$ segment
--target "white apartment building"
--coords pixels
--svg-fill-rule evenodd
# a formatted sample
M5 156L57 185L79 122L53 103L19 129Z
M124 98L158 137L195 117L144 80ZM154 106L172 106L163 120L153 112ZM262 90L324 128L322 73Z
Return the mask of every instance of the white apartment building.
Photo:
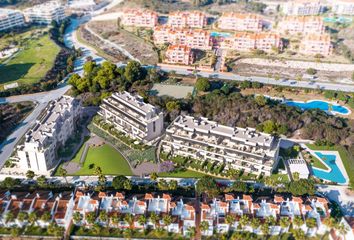
M24 18L23 14L19 11L10 9L0 8L0 31L4 31L5 30L23 26L25 24L24 22Z
M81 106L79 101L69 96L64 96L50 103L43 118L37 121L37 124L26 134L24 143L18 147L17 153L19 158L19 165L21 169L25 171L30 170L40 174L47 174L49 170L53 168L58 163L57 152L58 148L66 142L73 134L76 120L81 116Z
M100 107L99 115L101 115L106 122L112 124L118 130L135 139L145 142L149 142L162 134L163 130L163 112L152 105L144 102L142 96L134 95L124 91L125 92L113 93L111 97L104 99Z
M226 12L222 14L222 15L218 20L218 28L225 30L244 31L252 31L257 32L262 31L263 23L263 21L260 15L248 13L247 13Z
M303 34L316 33L320 34L325 32L325 26L321 16L286 16L283 20L279 22L278 27L279 31L283 33L296 34L300 33Z
M257 174L262 174L269 176L276 165L278 161L279 147L279 141L274 137L269 134L261 133L251 128L237 128L221 125L214 121L211 121L206 118L195 118L191 116L178 116L175 120L166 130L166 135L162 142L162 148L164 152L177 156L190 157L199 160L207 160L221 164L225 163L225 169L238 169Z
M29 22L31 22L39 24L51 24L52 20L53 21L59 22L66 18L65 17L64 6L60 3L56 1L53 1L45 3L38 5L36 5L30 8L28 8L23 11L26 19Z
M317 15L323 13L326 7L320 0L296 0L292 1L289 1L284 4L282 8L282 12L286 15Z
M331 3L331 9L332 13L334 13L340 15L354 15L354 0L332 0Z

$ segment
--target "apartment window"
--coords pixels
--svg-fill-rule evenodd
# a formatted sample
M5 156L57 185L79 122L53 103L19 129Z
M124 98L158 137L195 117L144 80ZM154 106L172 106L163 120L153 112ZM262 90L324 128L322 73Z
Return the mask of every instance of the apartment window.
M156 122L153 122L153 132L157 131L156 130Z
M29 156L28 152L26 152L26 157L28 168L31 168Z

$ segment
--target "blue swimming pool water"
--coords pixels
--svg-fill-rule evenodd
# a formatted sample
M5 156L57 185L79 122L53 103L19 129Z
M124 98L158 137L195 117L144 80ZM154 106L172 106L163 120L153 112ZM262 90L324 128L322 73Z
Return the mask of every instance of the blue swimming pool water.
M227 38L225 37L229 37L232 35L230 33L220 32L211 32L210 35L212 37L222 37Z
M324 111L328 111L330 103L329 103L325 101L318 101L302 102L290 101L286 101L285 104L292 106L298 107L304 110L312 109L316 109L316 108ZM333 105L332 103L332 112L342 114L348 114L349 112L349 110L347 108L340 105Z
M320 152L315 152L316 155L324 161L331 170L328 172L325 171L312 168L313 174L318 178L342 184L346 183L346 180L336 163L336 155L324 154Z
M324 17L323 20L325 22L329 22L333 23L335 22L344 23L348 23L352 22L352 19L348 17Z

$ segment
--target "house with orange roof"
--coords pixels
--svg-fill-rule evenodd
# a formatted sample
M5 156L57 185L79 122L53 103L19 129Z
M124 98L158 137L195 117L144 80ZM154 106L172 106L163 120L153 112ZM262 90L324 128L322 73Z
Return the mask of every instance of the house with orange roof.
M67 229L72 219L73 209L75 204L75 200L74 196L72 192L64 192L59 194L56 198L56 203L54 211L54 219L55 223Z
M165 56L165 63L172 64L190 65L193 64L194 60L194 55L191 48L185 45L170 45L166 51Z
M253 202L252 198L248 195L244 195L244 197L242 200L238 195L237 198L232 199L228 200L225 196L225 200L229 202L229 212L232 214L236 215L241 216L245 214L251 214L251 209L253 205L252 202Z
M78 191L76 194L75 203L73 211L73 213L78 212L84 217L84 222L87 223L85 219L87 215L87 214L92 213L97 214L99 207L99 199L97 195L94 194L96 193L89 193L91 192L83 193Z
M302 212L302 207L303 207L302 203L303 201L301 197L292 197L292 199L291 201L288 197L286 200L278 198L274 198L274 202L278 204L280 204L280 216L284 216L288 217L292 219L296 216L301 216ZM283 200L285 201L280 201Z
M186 12L179 11L169 13L167 25L171 27L178 28L183 28L187 27L194 28L203 28L207 23L207 18L205 14L205 13L198 11L184 11Z
M158 23L158 15L156 12L146 9L126 9L122 12L121 17L121 25L127 26L142 27L152 28L156 26Z
M322 34L325 30L325 26L322 17L318 16L285 16L278 24L278 28L281 33L297 34L299 33L303 34L316 33Z
M262 31L263 25L263 21L260 15L255 14L251 13L240 13L230 12L226 12L222 14L222 15L218 20L218 28L223 30L244 31L250 31L257 32Z
M308 34L302 39L299 50L300 53L306 55L314 55L319 54L325 56L331 55L333 52L333 46L331 42L331 39L329 34L323 34L311 33L313 34Z

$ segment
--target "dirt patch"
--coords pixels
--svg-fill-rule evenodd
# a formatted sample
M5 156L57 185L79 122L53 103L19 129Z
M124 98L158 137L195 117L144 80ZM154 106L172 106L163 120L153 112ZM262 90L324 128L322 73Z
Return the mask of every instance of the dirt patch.
M158 172L158 165L154 163L149 162L145 162L135 167L137 168L132 169L134 174L134 175L141 176L148 174L150 174L154 172Z
M118 45L119 45L144 64L158 64L158 54L154 49L154 45L145 40L126 30L122 29L118 29L117 22L115 21L98 21L96 22L90 22L89 27L95 32L104 38Z

